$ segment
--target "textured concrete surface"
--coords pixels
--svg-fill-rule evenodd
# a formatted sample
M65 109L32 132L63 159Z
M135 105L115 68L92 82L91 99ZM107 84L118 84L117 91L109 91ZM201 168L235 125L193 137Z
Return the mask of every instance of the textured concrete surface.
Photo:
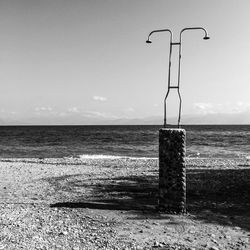
M170 213L186 213L186 178L185 155L185 149L186 131L183 129L174 129L164 128L159 130L159 210L163 212Z

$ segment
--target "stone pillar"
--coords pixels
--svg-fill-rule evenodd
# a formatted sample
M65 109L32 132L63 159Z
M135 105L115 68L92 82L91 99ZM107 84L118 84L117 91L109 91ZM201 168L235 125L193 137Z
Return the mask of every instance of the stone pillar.
M159 209L161 212L172 213L186 213L186 179L185 156L185 149L186 131L183 129L173 129L163 128L159 130Z

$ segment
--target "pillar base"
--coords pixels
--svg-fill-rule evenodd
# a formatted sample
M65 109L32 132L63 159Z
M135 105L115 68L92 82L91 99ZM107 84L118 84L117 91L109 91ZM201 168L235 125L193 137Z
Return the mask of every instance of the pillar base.
M177 214L186 213L186 178L185 155L185 151L186 131L183 129L175 129L163 128L159 130L159 202L158 207L159 211L167 213L172 213Z

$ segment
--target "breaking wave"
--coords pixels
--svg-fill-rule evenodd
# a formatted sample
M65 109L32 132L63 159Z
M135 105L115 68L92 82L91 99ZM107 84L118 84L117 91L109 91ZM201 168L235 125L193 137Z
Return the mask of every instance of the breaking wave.
M151 159L157 159L159 158L151 157L136 157L124 156L108 155L104 155L100 154L96 155L86 154L82 154L84 155L79 155L79 158L82 159L112 159L110 160L115 159L136 159L134 160L139 159L146 159L144 160Z

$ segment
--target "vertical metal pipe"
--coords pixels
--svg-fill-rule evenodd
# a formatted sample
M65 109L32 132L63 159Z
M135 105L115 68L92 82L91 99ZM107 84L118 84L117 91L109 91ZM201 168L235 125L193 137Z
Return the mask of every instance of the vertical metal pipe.
M150 43L151 43L150 38L151 35L156 32L164 32L166 31L170 33L170 48L169 57L168 76L168 87L166 95L164 99L164 128L165 128L167 124L166 111L166 107L167 103L166 102L171 88L173 88L177 89L178 93L179 101L179 105L178 124L178 129L180 126L181 117L182 105L182 100L180 91L179 86L180 88L181 67L181 54L182 50L181 37L183 32L187 30L203 30L205 34L204 38L202 38L206 40L209 39L207 32L204 28L200 27L193 27L189 28L185 28L180 31L179 39L179 43L172 43L172 34L171 30L167 29L157 30L152 31L148 36L148 40L145 42ZM178 69L178 81L177 86L171 86L171 82L170 84L171 78L171 65L172 49L172 45L177 45L179 46L179 50Z
M164 99L164 128L166 128L166 101L170 91L169 87L166 94L166 95Z
M205 34L204 40L205 39L209 39L207 32L204 28L200 27L193 27L189 28L185 28L180 31L179 40L179 56L178 73L178 94L180 103L179 104L179 108L178 125L178 129L180 126L181 115L182 101L180 91L179 89L180 85L180 80L181 64L181 54L182 50L181 46L182 42L182 33L187 30L203 30Z
M178 86L177 84L178 88L179 104L179 108L178 123L178 128L180 127L181 111L182 105L182 101L180 91L179 89L180 85L180 80L181 64L181 48L182 50L181 43L181 34L180 32L179 47L179 57L178 61L179 59L178 64Z
M180 128L180 123L181 115L182 101L182 100L179 88L178 89L179 103L179 108L178 123L178 128Z
M166 95L164 99L164 128L165 128L167 123L166 118L166 100L168 96L170 88L171 74L171 65L172 49L172 35L171 33L170 40L170 44L169 59L168 75L168 89Z

